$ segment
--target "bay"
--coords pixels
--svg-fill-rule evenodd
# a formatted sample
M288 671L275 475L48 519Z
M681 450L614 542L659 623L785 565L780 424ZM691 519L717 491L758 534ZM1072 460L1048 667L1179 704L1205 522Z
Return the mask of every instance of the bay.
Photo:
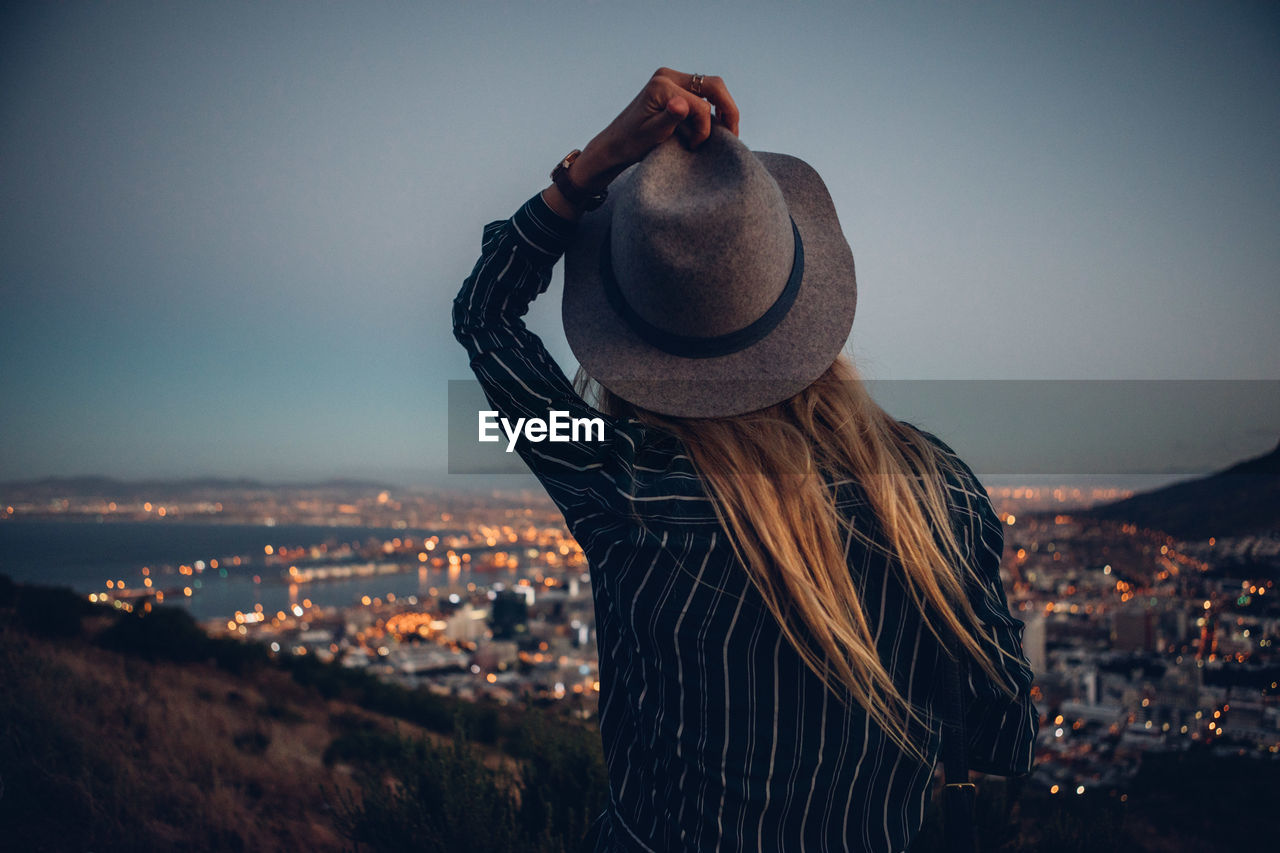
M404 561L402 573L344 578L292 586L281 579L279 565L265 565L264 550L269 544L272 548L380 541L442 532L368 527L336 527L297 525L206 524L183 522L8 521L0 522L0 573L20 582L69 587L78 593L107 592L106 581L123 581L130 589L142 586L142 567L147 567L157 588L179 592L165 596L165 604L187 608L197 620L228 619L238 610L248 612L260 603L268 614L287 609L303 597L322 607L356 606L362 597L425 596L431 588L448 589L472 582L470 569L449 577L446 568L431 568ZM208 568L193 576L178 575L177 567L203 561L207 567L215 559L224 572ZM193 589L189 598L179 591L186 585ZM231 565L235 556L241 556L241 566Z

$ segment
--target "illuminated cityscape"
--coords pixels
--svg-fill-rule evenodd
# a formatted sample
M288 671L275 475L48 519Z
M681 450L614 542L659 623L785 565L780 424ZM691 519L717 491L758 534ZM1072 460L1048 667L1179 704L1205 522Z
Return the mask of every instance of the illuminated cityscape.
M505 704L532 701L584 720L594 716L599 688L590 578L585 557L548 499L536 491L477 495L401 491L362 483L276 488L254 485L155 488L153 496L51 495L48 491L9 495L0 510L7 524L71 521L155 525L251 525L270 541L253 552L193 554L187 562L143 565L100 581L88 601L126 610L176 603L191 609L209 633L261 642L278 655L311 655L397 683L463 699L490 699ZM1033 695L1042 714L1035 783L1056 796L1101 789L1121 796L1146 753L1205 745L1222 755L1280 756L1280 654L1280 592L1273 587L1280 560L1280 537L1248 536L1181 542L1163 533L1092 517L1086 507L1129 496L1116 488L993 487L991 496L1007 532L1002 570L1013 614L1025 622L1024 645L1037 676ZM311 525L324 536L314 541L290 540L291 525Z

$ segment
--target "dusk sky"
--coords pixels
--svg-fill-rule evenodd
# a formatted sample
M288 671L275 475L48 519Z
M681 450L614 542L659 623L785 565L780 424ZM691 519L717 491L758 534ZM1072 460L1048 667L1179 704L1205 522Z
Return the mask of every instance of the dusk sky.
M471 376L450 328L450 302L478 255L483 224L506 217L544 184L554 162L607 124L659 65L723 76L742 110L741 137L752 148L800 155L825 177L856 258L860 301L848 351L871 379L1280 380L1280 8L1273 3L983 3L979 4L527 2L221 3L5 4L0 31L0 481L49 475L363 477L421 483L445 470L447 381ZM1194 468L1268 451L1280 436L1280 395L1261 383L1222 393L1263 397L1243 410L1214 397L1211 421L1172 415L1162 441ZM575 365L560 329L559 274L528 320L571 376ZM929 425L948 438L946 412Z

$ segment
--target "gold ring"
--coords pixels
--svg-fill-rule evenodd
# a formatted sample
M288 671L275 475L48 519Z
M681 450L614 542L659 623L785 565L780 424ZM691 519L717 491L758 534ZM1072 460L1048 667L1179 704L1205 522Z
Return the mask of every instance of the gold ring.
M690 87L692 92L696 95L701 96L702 94L702 84L705 78L704 75L696 73L692 75Z

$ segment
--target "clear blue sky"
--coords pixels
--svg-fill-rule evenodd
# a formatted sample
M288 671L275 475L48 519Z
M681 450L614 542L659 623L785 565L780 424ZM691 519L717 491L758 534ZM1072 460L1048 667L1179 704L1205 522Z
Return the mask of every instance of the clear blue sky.
M1274 3L982 3L978 4L529 2L486 3L217 3L5 4L0 38L0 479L87 473L133 476L245 475L280 478L374 475L406 482L444 468L446 380L470 376L449 326L449 302L477 256L482 224L508 215L543 184L554 160L605 125L659 64L724 76L742 109L742 137L751 147L801 155L827 179L858 265L860 302L850 347L867 376L885 379L1280 379L1280 13ZM559 283L535 305L529 322L567 369L574 367L559 327ZM1272 447L1278 432L1253 422L1234 429L1218 461Z

